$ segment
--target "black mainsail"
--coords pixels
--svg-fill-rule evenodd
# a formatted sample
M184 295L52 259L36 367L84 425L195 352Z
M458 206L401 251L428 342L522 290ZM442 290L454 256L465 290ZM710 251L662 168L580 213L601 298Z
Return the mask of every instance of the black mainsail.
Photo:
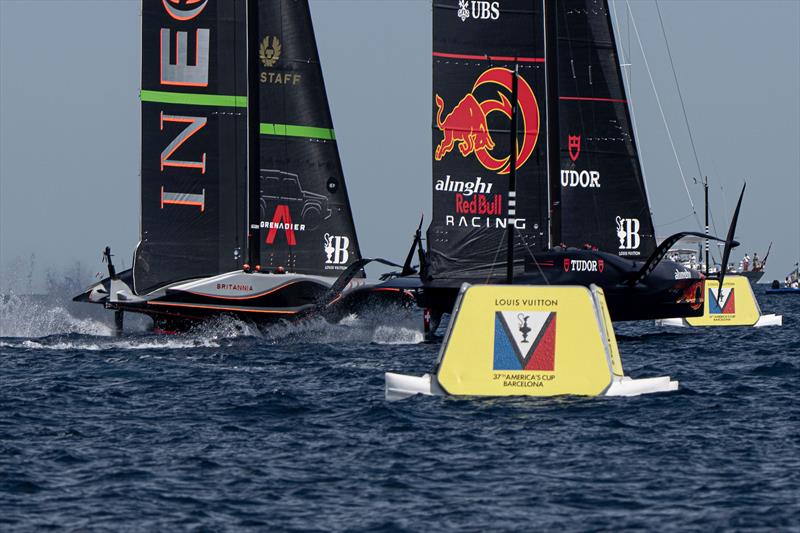
M134 280L136 293L143 294L174 281L208 276L240 268L246 242L246 108L247 104L245 0L188 2L183 3L154 0L145 0L142 5L141 176L141 240L134 257Z
M177 281L206 277L238 269L253 256L264 269L282 267L288 272L334 276L361 258L331 118L307 0L259 0L255 3L259 69L248 69L248 0L177 2L145 0L142 12L142 82L141 241L135 255L134 278L136 292L141 294ZM259 138L256 142L258 178L248 180L248 71L258 81ZM258 212L248 223L248 197ZM252 255L248 253L248 234L255 237L249 246L260 248Z
M562 242L569 246L592 245L604 251L631 258L647 258L656 248L654 229L620 67L608 3L602 0L558 0L558 68L561 169Z
M655 250L653 225L624 89L607 3L602 0L505 0L501 2L475 2L459 0L435 0L433 14L433 219L428 231L429 275L435 278L465 278L504 279L508 234L514 235L513 261L531 263L532 254L556 246L591 247L623 257L646 258ZM509 198L512 111L517 106L517 165L513 198ZM518 72L518 93L514 102L511 97L512 72Z
M258 77L260 88L260 172L259 197L260 264L265 268L284 267L289 271L305 274L335 276L361 257L328 103L308 2L292 0L260 0L259 5L259 66Z
M538 250L548 246L548 199L544 49L544 34L534 29L544 26L542 3L525 0L505 0L501 2L434 1L433 18L433 218L428 230L429 274L434 277L502 279L506 276L506 256L509 223L514 229L514 255L521 261L528 249ZM512 142L511 119L516 104L516 191L509 191ZM514 72L518 72L516 102L512 95Z

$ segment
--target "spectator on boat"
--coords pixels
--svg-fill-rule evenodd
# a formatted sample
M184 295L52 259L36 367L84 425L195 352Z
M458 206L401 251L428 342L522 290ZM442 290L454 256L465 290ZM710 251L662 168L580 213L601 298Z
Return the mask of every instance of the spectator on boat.
M753 270L760 270L761 264L758 256L756 252L753 255Z
M749 269L750 262L750 258L748 254L746 252L745 255L742 261L742 271L746 273Z

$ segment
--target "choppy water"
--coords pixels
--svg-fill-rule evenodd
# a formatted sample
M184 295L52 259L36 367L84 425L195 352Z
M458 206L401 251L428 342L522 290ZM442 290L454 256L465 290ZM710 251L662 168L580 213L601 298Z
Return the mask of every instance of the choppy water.
M484 399L417 398L390 404L383 399L383 371L390 370L419 374L429 369L439 347L422 344L413 323L377 329L354 320L336 327L320 323L280 328L262 336L228 323L191 335L164 338L141 333L113 339L107 326L97 320L72 318L65 310L5 301L0 319L0 526L2 530L57 528L88 530L450 530L800 529L800 298L759 295L763 310L784 314L784 327L765 329L670 330L642 324L617 327L626 372L633 376L671 375L681 381L680 392L632 398Z

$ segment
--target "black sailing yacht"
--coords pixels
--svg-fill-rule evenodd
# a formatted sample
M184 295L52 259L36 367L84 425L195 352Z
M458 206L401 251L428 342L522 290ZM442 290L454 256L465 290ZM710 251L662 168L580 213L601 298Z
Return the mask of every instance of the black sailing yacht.
M117 274L106 248L109 276L75 298L116 310L117 326L121 329L124 310L149 315L161 330L182 329L194 322L221 315L234 315L261 322L300 317L316 311L333 318L369 301L405 299L402 289L374 289L364 278L362 259L350 207L307 0L142 0L142 61L141 240L134 254L133 269Z
M702 315L704 275L665 258L668 249L689 232L672 236L658 247L636 145L607 0L433 0L433 219L427 231L427 249L423 249L420 227L413 246L419 246L420 276L394 279L385 286L416 290L418 304L426 310L426 332L434 331L442 314L451 310L462 282L579 285L596 284L604 289L613 320L639 320Z

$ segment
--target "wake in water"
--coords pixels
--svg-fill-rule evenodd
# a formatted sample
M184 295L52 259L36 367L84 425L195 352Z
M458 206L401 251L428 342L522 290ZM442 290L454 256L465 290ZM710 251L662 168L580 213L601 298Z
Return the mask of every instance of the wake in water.
M23 296L8 294L0 298L0 347L36 350L78 350L95 351L118 350L160 350L222 347L228 341L238 338L252 338L263 344L362 344L405 345L422 343L423 336L416 311L383 310L363 316L350 315L337 324L331 324L320 318L309 319L294 323L279 323L260 329L254 325L233 318L223 317L199 324L186 333L167 336L149 334L150 322L147 318L130 314L126 316L126 332L117 337L102 309L89 308L89 311L101 311L100 318L75 316L81 309L69 311L61 299L49 299L43 296ZM391 312L392 316L387 319L386 312ZM385 325L385 321L391 321L392 326Z
M404 309L393 306L374 305L362 310L358 315L347 316L335 325L320 318L311 318L297 322L285 322L262 327L230 317L220 317L197 325L188 332L164 337L151 334L153 324L151 318L135 313L125 313L125 333L116 337L112 314L100 306L73 302L72 298L93 281L91 273L79 264L65 272L48 271L43 294L17 295L9 287L25 287L34 291L30 270L19 261L19 265L5 273L1 283L5 293L0 296L0 346L34 349L102 351L116 349L184 349L196 347L218 347L232 339L247 338L266 345L345 344L413 345L423 342L421 313L418 309Z
M35 339L24 339L0 340L0 347L33 350L84 351L92 352L118 350L176 350L200 348L216 348L222 345L219 341L201 338L175 338L148 336L135 336L103 339L95 337L88 337L74 334L65 336L57 335Z
M14 293L0 296L0 337L18 337L37 338L55 335L75 333L83 335L96 336L111 336L114 332L110 326L98 320L90 318L75 318L65 307L47 301L43 298L34 296L19 296Z
M289 322L270 326L263 331L263 337L272 343L291 344L383 344L391 345L418 344L424 341L424 337L421 328L414 325L421 325L421 319L415 311L401 311L391 308L392 317L383 316L383 323L377 321L374 316L365 316L349 315L336 324L331 324L321 318L315 318L293 323ZM390 321L393 325L388 326L384 323Z

